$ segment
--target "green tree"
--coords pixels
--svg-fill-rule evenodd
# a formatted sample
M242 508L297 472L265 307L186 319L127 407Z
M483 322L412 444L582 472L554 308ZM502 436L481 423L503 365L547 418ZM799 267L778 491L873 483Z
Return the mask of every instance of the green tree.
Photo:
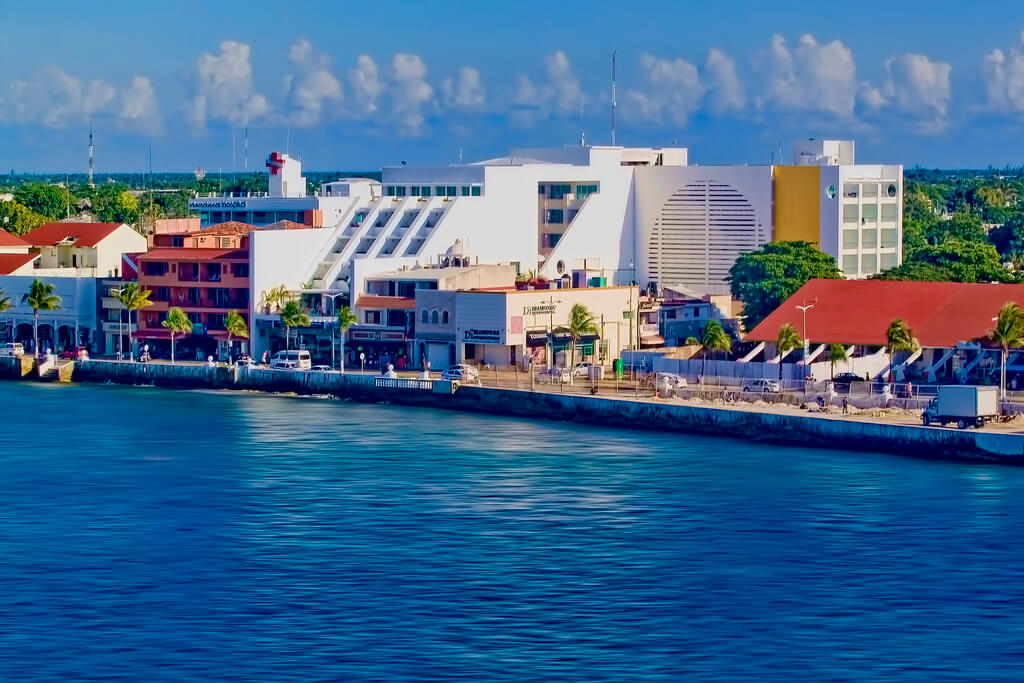
M308 327L311 322L310 317L298 301L294 299L289 299L282 308L280 315L282 323L286 328L286 349L290 349L290 330L294 327Z
M752 329L808 281L813 278L828 279L842 279L841 274L833 258L807 242L772 242L758 250L741 255L730 269L728 279L733 297L743 301L746 330Z
M225 327L227 334L227 341L229 357L230 357L233 337L244 339L249 339L249 331L244 317L236 311L232 309L227 315L225 322Z
M903 237L902 241L903 247L903 255L905 259L912 258L916 252L928 245L928 242L925 236L927 228L931 223L918 220L906 220L904 224Z
M1011 282L1015 278L1005 267L994 246L985 242L967 241L957 238L949 238L937 245L929 245L913 255L913 260L917 262L931 264L949 272L953 281L962 282Z
M40 311L50 312L61 308L61 298L55 294L55 285L34 279L29 290L22 298L22 303L27 303L33 311L33 333L35 352L38 357L39 354L38 320Z
M701 376L702 382L706 371L706 361L708 352L718 352L722 351L727 352L731 351L732 343L732 339L720 323L715 320L711 319L705 324L700 341L702 349L702 371Z
M139 217L139 209L138 200L128 190L127 186L120 184L109 184L96 189L96 192L92 200L92 212L100 222L112 222L136 225Z
M830 379L834 379L834 371L836 362L845 362L848 358L847 354L848 352L845 345L837 343L831 343L828 348L828 359L830 363Z
M283 284L262 292L261 296L260 307L264 309L266 313L276 312L280 312L285 303L294 298L294 297Z
M911 352L916 351L918 347L918 343L911 329L903 319L897 318L891 322L886 332L886 349L889 356L889 381L893 382L894 358L894 354L900 352Z
M69 206L75 206L77 202L66 188L51 184L43 183L28 183L19 186L12 192L14 201L43 216L50 220L58 220L67 216Z
M1002 400L1006 400L1006 369L1009 349L1018 348L1024 344L1024 313L1016 303L1008 302L1001 308L995 320L995 326L990 330L988 335L989 339L1000 346L1001 352L1000 396Z
M1019 264L1024 258L1024 213L1017 213L1012 216L1003 224L995 228L989 233L988 238L1001 256Z
M171 349L171 363L175 364L175 357L176 335L190 333L193 328L193 323L181 308L177 307L173 307L168 310L167 318L160 324L170 331Z
M800 347L803 343L793 324L787 323L780 327L776 338L777 351L780 357L779 364L779 380L782 381L782 356L787 353Z
M938 245L951 239L955 239L967 242L973 242L986 243L987 236L979 216L966 211L957 211L947 220L935 222L926 227L924 233L926 239L929 244Z
M15 201L0 201L0 229L16 236L21 236L45 223L49 222L49 218L33 211L27 207Z
M946 268L922 261L910 260L901 265L871 276L870 279L881 280L914 281L947 282L953 281L953 274Z
M571 340L571 346L570 367L575 367L575 350L580 340L583 336L588 334L599 335L600 334L595 316L582 304L577 303L573 305L570 311L567 325Z
M143 289L137 282L128 282L117 291L117 298L121 305L128 313L128 342L129 351L132 347L132 312L136 311L136 322L138 319L138 311L153 304L150 298L152 291L147 289Z
M338 324L341 335L341 351L340 355L341 365L341 370L344 371L345 346L347 339L347 332L352 325L356 324L358 320L356 315L349 306L342 306L338 311Z

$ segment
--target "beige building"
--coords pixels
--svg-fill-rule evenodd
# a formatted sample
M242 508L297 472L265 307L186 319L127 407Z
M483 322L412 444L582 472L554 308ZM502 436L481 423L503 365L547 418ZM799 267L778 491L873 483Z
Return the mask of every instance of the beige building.
M34 272L41 276L49 275L64 276L73 275L68 269L74 270L74 275L80 277L117 277L121 271L123 255L127 253L141 253L147 250L147 239L127 225L114 223L72 223L57 222L45 224L26 234L22 238L38 256L34 263Z
M599 334L583 336L576 350L576 361L587 359L605 365L619 357L621 350L632 348L631 339L635 337L636 310L640 300L637 287L595 287L536 290L463 291L419 290L415 293L415 312L417 323L414 347L414 362L418 368L427 359L434 369L442 369L451 364L464 362L501 367L551 364L569 365L571 339L567 329L571 308L578 303L584 305L594 317Z

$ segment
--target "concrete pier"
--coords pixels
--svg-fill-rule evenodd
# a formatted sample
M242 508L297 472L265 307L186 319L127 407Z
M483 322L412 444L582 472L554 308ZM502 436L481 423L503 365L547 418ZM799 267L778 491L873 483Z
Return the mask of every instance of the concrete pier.
M715 435L807 446L864 450L933 458L1024 464L1024 433L959 430L758 411L617 398L456 385L449 381L387 380L373 375L284 371L220 366L150 364L92 360L75 363L71 378L75 382L113 383L178 388L210 388L335 396L365 402L380 402L530 418L580 422L608 426ZM19 361L0 358L0 379L30 379Z

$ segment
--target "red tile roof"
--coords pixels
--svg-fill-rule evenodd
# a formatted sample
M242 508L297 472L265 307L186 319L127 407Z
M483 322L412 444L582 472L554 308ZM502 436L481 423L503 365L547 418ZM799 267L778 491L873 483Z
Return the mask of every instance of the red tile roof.
M415 299L410 297L398 297L371 295L363 295L356 300L356 308L385 309L413 310L415 307Z
M26 234L23 239L33 246L53 246L69 238L75 239L75 246L84 247L94 247L123 224L117 223L65 223L59 222L45 224Z
M158 247L140 255L138 260L143 261L161 260L174 261L198 261L221 260L247 260L249 256L248 250L232 249L198 248L176 248Z
M281 220L263 227L264 230L280 230L311 229L312 226L288 220Z
M245 234L260 229L255 226L243 222L233 221L223 222L200 230L187 233L188 236L215 235L232 235Z
M756 341L774 341L782 324L792 324L800 336L804 337L802 314L797 305L814 302L814 308L807 310L807 325L810 341L817 343L839 343L881 346L886 343L885 335L889 324L898 317L905 320L922 346L944 348L955 346L958 342L984 339L993 326L993 319L1006 302L1015 302L1024 306L1024 285L858 280L811 280L751 331L745 338Z
M33 254L0 254L0 275L7 275L11 274L15 271L38 257L38 254Z
M5 231L0 230L0 247L30 247L29 243Z

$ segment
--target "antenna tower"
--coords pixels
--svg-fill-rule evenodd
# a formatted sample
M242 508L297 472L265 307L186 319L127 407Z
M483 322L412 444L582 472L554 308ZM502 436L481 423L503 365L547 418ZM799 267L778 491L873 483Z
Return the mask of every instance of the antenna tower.
M93 136L92 121L90 120L88 151L88 187L94 187L94 149Z
M616 147L616 120L615 122L617 104L616 95L616 54L613 50L611 64L611 145Z

